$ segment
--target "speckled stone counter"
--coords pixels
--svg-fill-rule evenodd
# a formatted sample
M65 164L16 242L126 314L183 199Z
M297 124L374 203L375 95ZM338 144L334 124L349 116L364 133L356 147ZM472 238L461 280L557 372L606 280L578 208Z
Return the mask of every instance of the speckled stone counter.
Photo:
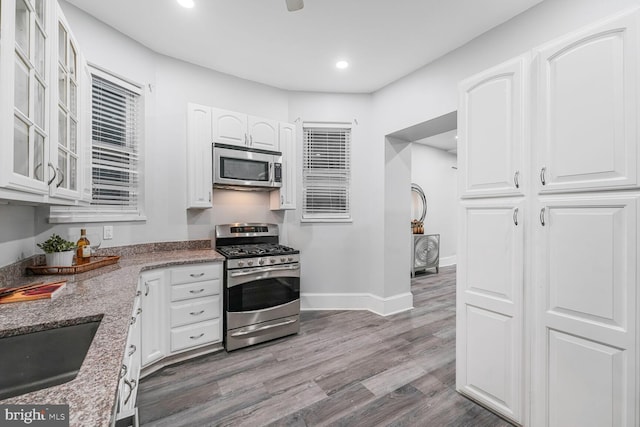
M77 377L70 382L0 401L3 404L68 404L70 408L70 426L108 426L113 412L128 330L139 275L141 271L178 265L209 262L222 262L225 258L211 249L194 250L166 251L124 256L116 264L72 276L33 276L19 279L21 282L48 281L67 279L67 285L57 298L0 305L0 337L4 337L102 319L98 329Z

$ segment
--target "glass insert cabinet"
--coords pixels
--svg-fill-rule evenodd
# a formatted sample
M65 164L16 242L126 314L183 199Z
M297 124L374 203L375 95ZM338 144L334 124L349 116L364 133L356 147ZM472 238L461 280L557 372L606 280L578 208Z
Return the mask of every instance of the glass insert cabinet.
M85 187L90 185L84 174L88 157L84 151L90 149L88 116L90 105L86 101L90 80L86 65L70 28L57 2L46 0L1 0L0 5L0 148L0 198L57 204L77 204L82 201Z

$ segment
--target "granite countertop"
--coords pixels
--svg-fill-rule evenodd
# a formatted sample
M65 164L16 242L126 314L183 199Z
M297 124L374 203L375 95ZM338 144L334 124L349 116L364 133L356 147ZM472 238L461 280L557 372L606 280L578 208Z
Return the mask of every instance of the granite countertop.
M113 412L121 367L124 355L127 335L139 274L145 270L186 264L223 261L224 257L211 249L157 252L121 257L118 263L77 275L31 276L19 279L24 282L68 280L66 286L56 298L0 305L0 338L57 327L72 325L102 318L101 322L77 377L70 382L0 401L3 404L68 404L70 408L70 426L108 426ZM21 283L12 283L15 287Z

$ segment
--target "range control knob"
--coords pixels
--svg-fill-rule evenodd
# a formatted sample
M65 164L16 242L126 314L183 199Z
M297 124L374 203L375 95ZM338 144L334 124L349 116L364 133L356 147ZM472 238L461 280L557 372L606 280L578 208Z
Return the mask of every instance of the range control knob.
M253 261L248 261L247 264L248 266L252 266L254 264Z
M286 259L290 262L293 261L293 257L289 257Z
M260 259L259 262L260 265L263 265L265 263L264 259Z
M280 262L286 262L286 258L285 257L281 257L280 260Z
M270 263L274 264L276 261L276 259L272 258L270 259Z
M237 265L239 266L237 267L241 267L245 264L244 263L243 261L238 261Z

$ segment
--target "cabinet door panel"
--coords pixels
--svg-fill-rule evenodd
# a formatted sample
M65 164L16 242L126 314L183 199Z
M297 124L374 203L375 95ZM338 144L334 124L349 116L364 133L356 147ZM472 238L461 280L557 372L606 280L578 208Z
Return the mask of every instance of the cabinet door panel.
M460 111L458 121L460 180L460 192L463 197L522 194L521 188L524 183L522 153L525 136L525 121L527 94L527 76L525 67L529 62L529 56L523 56L479 74L460 83Z
M549 390L549 416L548 425L560 427L569 426L593 427L630 425L626 418L629 403L625 384L628 373L626 368L630 364L625 360L627 355L620 349L559 332L551 329L548 334L549 362L548 386Z
M187 153L188 195L187 208L212 208L212 144L213 140L212 133L212 115L210 107L189 103L187 115Z
M249 143L252 148L270 150L275 151L279 151L278 126L278 122L257 117L249 116L248 119L248 125Z
M141 362L143 367L163 358L167 352L167 341L166 337L168 328L166 300L165 293L166 293L164 271L155 271L141 275L142 307L142 322L141 326L142 330L141 343Z
M638 151L636 137L638 82L636 59L638 46L637 39L637 17L632 16L619 19L602 26L569 36L538 50L537 66L538 76L538 117L539 127L535 145L538 151L538 167L541 174L538 186L541 192L637 186Z
M556 426L572 425L625 426L635 425L637 394L635 387L637 340L636 314L638 302L637 256L638 196L616 196L567 197L542 197L540 203L540 222L535 226L538 249L534 271L536 287L540 292L536 316L540 319L536 334L541 339L534 346L539 374L532 378L542 382L535 387L542 393L536 413L537 421Z
M296 177L297 153L296 128L295 124L279 123L279 144L282 155L282 187L277 191L272 191L270 195L270 208L273 210L286 209L296 209L296 203L295 199L296 191Z
M218 109L212 109L213 117L213 142L240 146L246 146L247 138L247 116L239 113Z
M523 321L522 298L523 290L524 202L519 200L483 201L465 201L461 207L457 283L457 390L481 402L497 412L517 422L522 420L523 390Z

